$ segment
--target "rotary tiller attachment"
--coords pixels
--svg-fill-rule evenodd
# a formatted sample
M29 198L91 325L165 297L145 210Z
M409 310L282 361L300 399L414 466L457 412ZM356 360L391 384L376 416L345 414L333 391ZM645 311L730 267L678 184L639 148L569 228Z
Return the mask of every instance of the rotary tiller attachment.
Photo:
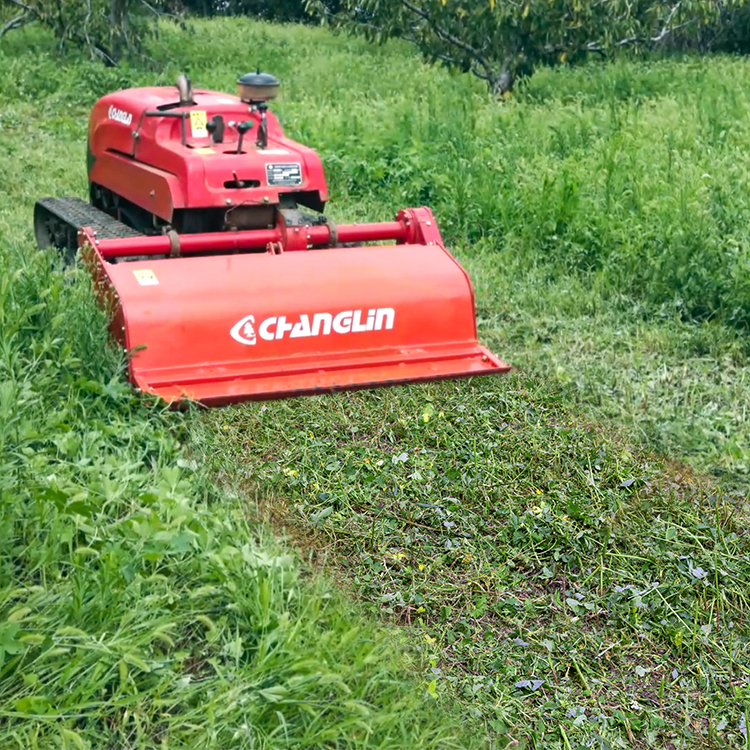
M172 234L104 239L88 226L79 232L79 244L112 316L112 332L129 353L130 380L140 389L171 402L188 399L209 405L506 372L511 368L477 343L473 292L468 277L446 249L428 208L403 210L395 222L355 225L286 226L283 221L270 229L184 235ZM373 241L387 241L397 244L364 245Z

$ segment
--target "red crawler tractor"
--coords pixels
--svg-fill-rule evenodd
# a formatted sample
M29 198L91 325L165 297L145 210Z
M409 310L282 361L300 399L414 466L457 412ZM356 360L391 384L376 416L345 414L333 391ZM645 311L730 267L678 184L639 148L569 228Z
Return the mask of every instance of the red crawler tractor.
M35 206L35 231L39 247L55 246L73 253L79 246L112 322L112 333L129 354L130 379L136 387L172 402L184 399L213 404L505 372L510 368L477 342L473 293L469 278L447 250L429 208L402 209L395 221L369 224L335 224L322 213L329 197L321 161L313 150L287 138L267 104L277 93L278 81L268 74L254 73L239 78L239 96L193 89L183 75L174 87L133 88L105 96L94 105L89 122L88 157L90 200L41 198Z

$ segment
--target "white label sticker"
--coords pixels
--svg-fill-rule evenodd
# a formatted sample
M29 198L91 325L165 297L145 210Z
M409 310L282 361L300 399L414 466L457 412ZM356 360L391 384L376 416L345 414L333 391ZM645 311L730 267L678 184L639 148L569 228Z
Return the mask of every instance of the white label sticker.
M149 269L141 269L139 270L134 270L133 273L139 284L143 286L158 285L158 280L154 272Z
M302 181L301 170L301 165L298 163L270 163L266 165L266 172L267 182L269 186L293 186L300 185Z
M132 123L133 115L130 113L112 106L110 106L108 110L108 118L128 126Z
M191 133L194 138L202 138L208 136L207 123L207 114L205 110L191 110L190 113Z

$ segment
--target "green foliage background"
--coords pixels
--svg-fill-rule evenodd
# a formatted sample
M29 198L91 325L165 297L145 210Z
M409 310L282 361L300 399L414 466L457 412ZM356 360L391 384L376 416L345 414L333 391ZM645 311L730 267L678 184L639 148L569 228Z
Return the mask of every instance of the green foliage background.
M408 40L418 48L425 60L473 74L485 81L493 93L504 96L513 89L516 79L528 76L539 67L606 59L626 50L631 53L686 48L703 51L736 48L743 36L742 22L746 17L744 0L679 0L675 2L652 0L600 2L596 0L526 0L517 3L499 2L495 0L343 0L338 11L326 13L325 3L309 2L310 7L331 20L333 26L381 43L392 38Z

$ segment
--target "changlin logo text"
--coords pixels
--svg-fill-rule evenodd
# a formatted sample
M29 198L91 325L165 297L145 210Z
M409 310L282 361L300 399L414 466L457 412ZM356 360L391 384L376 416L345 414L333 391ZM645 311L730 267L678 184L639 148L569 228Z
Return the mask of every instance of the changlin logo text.
M108 118L121 123L125 125L130 125L132 122L133 114L119 109L111 105L108 110Z
M247 345L256 345L258 337L267 341L335 334L350 334L371 331L389 330L393 328L395 320L395 310L391 308L376 308L367 310L350 310L334 313L322 312L311 314L301 314L296 319L288 320L286 316L273 316L265 318L257 327L257 334L254 315L249 315L243 318L232 327L230 334L238 342Z

